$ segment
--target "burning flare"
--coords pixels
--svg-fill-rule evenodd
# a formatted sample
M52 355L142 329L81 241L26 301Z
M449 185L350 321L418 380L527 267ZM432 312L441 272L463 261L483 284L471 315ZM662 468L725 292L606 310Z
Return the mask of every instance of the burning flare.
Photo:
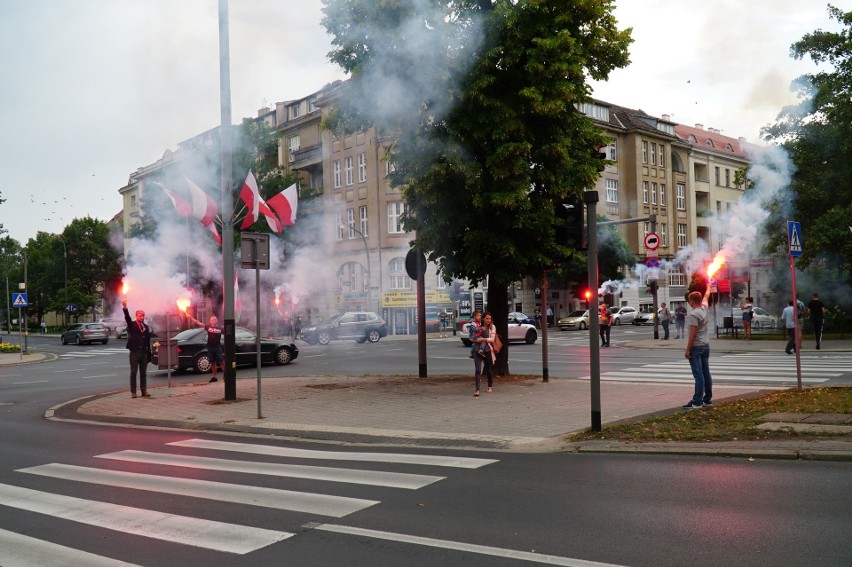
M708 278L713 278L714 276L722 266L725 260L724 256L719 252L707 268L707 274Z
M121 294L125 296L126 296L130 289L129 283L128 282L126 278L122 280L121 290Z
M180 298L176 300L176 303L178 308L181 312L186 313L187 308L191 305L191 300L188 298Z

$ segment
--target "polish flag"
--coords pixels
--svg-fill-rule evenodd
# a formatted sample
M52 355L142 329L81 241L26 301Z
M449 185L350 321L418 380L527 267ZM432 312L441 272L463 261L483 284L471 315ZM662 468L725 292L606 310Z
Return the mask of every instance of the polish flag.
M276 233L281 233L281 223L260 195L256 180L250 170L240 191L240 197L245 204L248 210L240 229L244 230L250 227L258 221L260 214L263 214L271 230Z
M282 226L294 226L296 219L298 203L297 186L293 184L285 190L269 199L268 204L277 214L281 222Z
M200 220L204 226L208 226L212 223L217 214L217 206L214 200L210 197L198 186L189 179L185 177L186 182L190 192L192 207L192 217Z

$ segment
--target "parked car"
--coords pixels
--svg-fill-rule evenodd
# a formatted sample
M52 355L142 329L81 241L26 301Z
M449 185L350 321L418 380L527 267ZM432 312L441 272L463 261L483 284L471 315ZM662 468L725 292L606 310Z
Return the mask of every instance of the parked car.
M590 318L589 310L579 310L570 313L567 317L561 318L558 320L557 325L560 330L564 330L575 329L584 330L589 327L589 316Z
M534 325L510 320L508 326L508 342L523 342L527 344L533 344L537 341L538 334ZM469 330L471 323L469 322L462 325L462 335L460 339L463 344L469 347L472 343L469 338Z
M641 325L653 325L655 319L654 314L652 308L645 311L641 311L634 317L633 324L638 326ZM658 308L658 314L662 310Z
M752 329L770 328L773 329L778 326L778 318L775 316L770 314L762 308L758 307L753 307ZM742 321L742 310L738 308L733 308L733 317L734 321L737 325L741 325Z
M109 338L109 334L108 329L99 323L76 323L68 327L61 335L61 343L65 345L72 342L78 345L85 344L89 344L93 342L100 342L107 345Z
M518 323L529 324L535 326L535 320L521 312L510 312L508 317L509 323Z
M302 329L301 338L311 345L317 344L328 345L332 340L341 339L352 339L359 343L369 342L376 343L383 337L387 336L387 323L374 312L346 312L332 317L327 321Z
M207 348L207 331L203 328L192 328L177 334L173 340L177 340L178 359L177 363L178 369L192 369L204 373L209 371L212 365ZM285 366L297 358L299 351L295 344L288 343L273 339L261 338L261 363L272 363ZM237 365L252 365L256 363L256 336L252 331L238 326L235 330L235 356ZM152 352L151 363L159 366L160 342L156 341L152 345Z
M626 306L624 307L617 307L612 309L613 319L613 325L618 326L624 324L632 324L639 311L633 307Z

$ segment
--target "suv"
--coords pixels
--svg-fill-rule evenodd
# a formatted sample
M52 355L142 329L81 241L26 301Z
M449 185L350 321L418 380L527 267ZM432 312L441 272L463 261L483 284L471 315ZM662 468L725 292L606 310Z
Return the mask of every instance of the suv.
M108 343L109 335L108 329L99 323L77 323L72 325L61 334L61 343L64 345L73 342L78 345L95 342Z
M369 342L376 343L383 337L387 336L387 323L374 312L347 312L335 315L326 321L313 326L302 329L301 338L311 345L318 344L327 345L333 339L353 339L359 343Z
M122 319L111 319L105 318L100 320L97 322L101 324L107 329L107 333L116 337L114 338L120 338L120 329L124 329L125 334L126 332L126 322Z

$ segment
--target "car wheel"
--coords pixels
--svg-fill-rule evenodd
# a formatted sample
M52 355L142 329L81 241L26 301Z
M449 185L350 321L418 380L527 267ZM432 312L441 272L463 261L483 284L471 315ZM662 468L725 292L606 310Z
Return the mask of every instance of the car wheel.
M526 334L525 336L525 340L526 344L533 344L536 342L537 338L537 332L533 329L529 329Z
M102 344L106 345L107 343L108 345L108 339L106 339L102 341Z
M619 319L615 319L613 322L614 325L616 326L620 326L621 324L621 320Z
M461 341L465 347L471 347L473 343L468 339L461 339Z
M281 365L285 365L289 364L292 360L292 354L289 348L285 347L280 347L275 353L274 360L276 364Z
M584 321L583 323L582 320L579 324L579 329L582 330L586 330L587 328L587 326Z
M318 334L318 340L319 344L323 345L327 345L329 344L331 339L330 334L326 332L323 332Z
M754 329L758 329L758 330L762 328L762 326L760 322L756 320L752 321L752 326Z
M75 338L75 344L79 346L79 345L83 344L83 343L79 335Z
M203 373L210 371L212 367L210 357L208 353L201 353L194 358L193 365L194 369L198 372Z
M61 344L63 345L67 345L68 343L65 335L63 333L61 336Z
M369 331L366 337L367 340L371 343L376 343L380 340L381 336L380 332L378 330L374 329Z

